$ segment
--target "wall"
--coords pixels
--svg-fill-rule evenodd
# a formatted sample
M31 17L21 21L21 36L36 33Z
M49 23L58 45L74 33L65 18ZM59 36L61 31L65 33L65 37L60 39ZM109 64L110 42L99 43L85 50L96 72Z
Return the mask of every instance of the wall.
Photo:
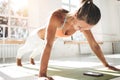
M119 6L117 0L99 0L100 4L101 11L102 15L101 21L102 35L103 33L102 37L103 35L103 41L105 41L103 46L102 44L103 51L109 53L113 52L112 51L112 47L113 47L111 42L109 41L116 41L120 40L120 34L119 36L120 32L120 27L118 26L120 26L119 22L120 14L119 16L120 13L117 12L120 11L118 7L120 6L120 4Z
M40 14L39 11L40 11L39 8L39 0L30 0L28 1L29 3L29 27L36 27L41 26L39 24L40 20L39 15Z
M118 12L117 8L118 10L116 3L117 0L100 0L101 7L100 5L102 14L101 22L101 25L103 33L103 39L109 41L113 40L118 39L118 35L120 30L119 28L118 21Z
M29 23L30 27L39 27L44 25L45 24L46 24L48 18L52 12L56 9L61 7L61 0L29 0Z

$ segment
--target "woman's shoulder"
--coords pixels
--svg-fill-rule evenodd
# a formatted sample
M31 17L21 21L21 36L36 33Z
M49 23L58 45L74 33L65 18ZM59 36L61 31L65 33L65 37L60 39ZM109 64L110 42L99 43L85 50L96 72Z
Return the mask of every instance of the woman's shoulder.
M65 9L61 8L56 10L55 9L54 13L64 13L62 14L67 13L69 12L69 11Z
M69 11L64 9L59 9L55 10L52 14L52 16L60 18L63 18L68 12L69 14Z
M64 9L58 9L56 10L52 13L50 20L51 18L51 22L52 20L54 22L55 20L57 24L61 25L64 21L66 14L70 12Z
M57 27L62 25L64 21L66 14L70 11L68 11L64 9L58 9L54 11L53 12L49 20L49 25L52 25Z

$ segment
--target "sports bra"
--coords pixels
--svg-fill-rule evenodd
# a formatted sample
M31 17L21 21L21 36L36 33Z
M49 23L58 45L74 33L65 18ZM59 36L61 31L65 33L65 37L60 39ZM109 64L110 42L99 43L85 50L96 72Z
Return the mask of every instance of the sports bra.
M67 20L66 16L64 20L64 21L61 27L57 28L56 35L56 37L65 37L69 35L65 35L63 31L63 29Z
M62 30L63 29L65 24L67 20L65 16L65 18L64 21L61 27L59 28L56 29L58 30Z

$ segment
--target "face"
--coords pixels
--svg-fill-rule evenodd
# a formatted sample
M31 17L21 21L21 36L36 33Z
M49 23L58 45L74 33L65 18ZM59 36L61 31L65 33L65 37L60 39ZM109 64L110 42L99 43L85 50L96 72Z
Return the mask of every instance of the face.
M91 25L82 20L77 20L79 19L75 18L74 17L73 26L75 30L80 30L81 32L86 30L90 30L93 26L94 25Z

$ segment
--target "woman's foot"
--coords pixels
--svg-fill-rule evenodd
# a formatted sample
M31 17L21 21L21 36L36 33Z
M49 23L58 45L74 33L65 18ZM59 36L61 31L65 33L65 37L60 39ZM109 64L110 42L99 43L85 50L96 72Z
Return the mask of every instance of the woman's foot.
M35 65L34 59L32 58L30 58L30 63L33 65Z
M17 66L22 66L21 59L16 58L18 59L16 59Z

